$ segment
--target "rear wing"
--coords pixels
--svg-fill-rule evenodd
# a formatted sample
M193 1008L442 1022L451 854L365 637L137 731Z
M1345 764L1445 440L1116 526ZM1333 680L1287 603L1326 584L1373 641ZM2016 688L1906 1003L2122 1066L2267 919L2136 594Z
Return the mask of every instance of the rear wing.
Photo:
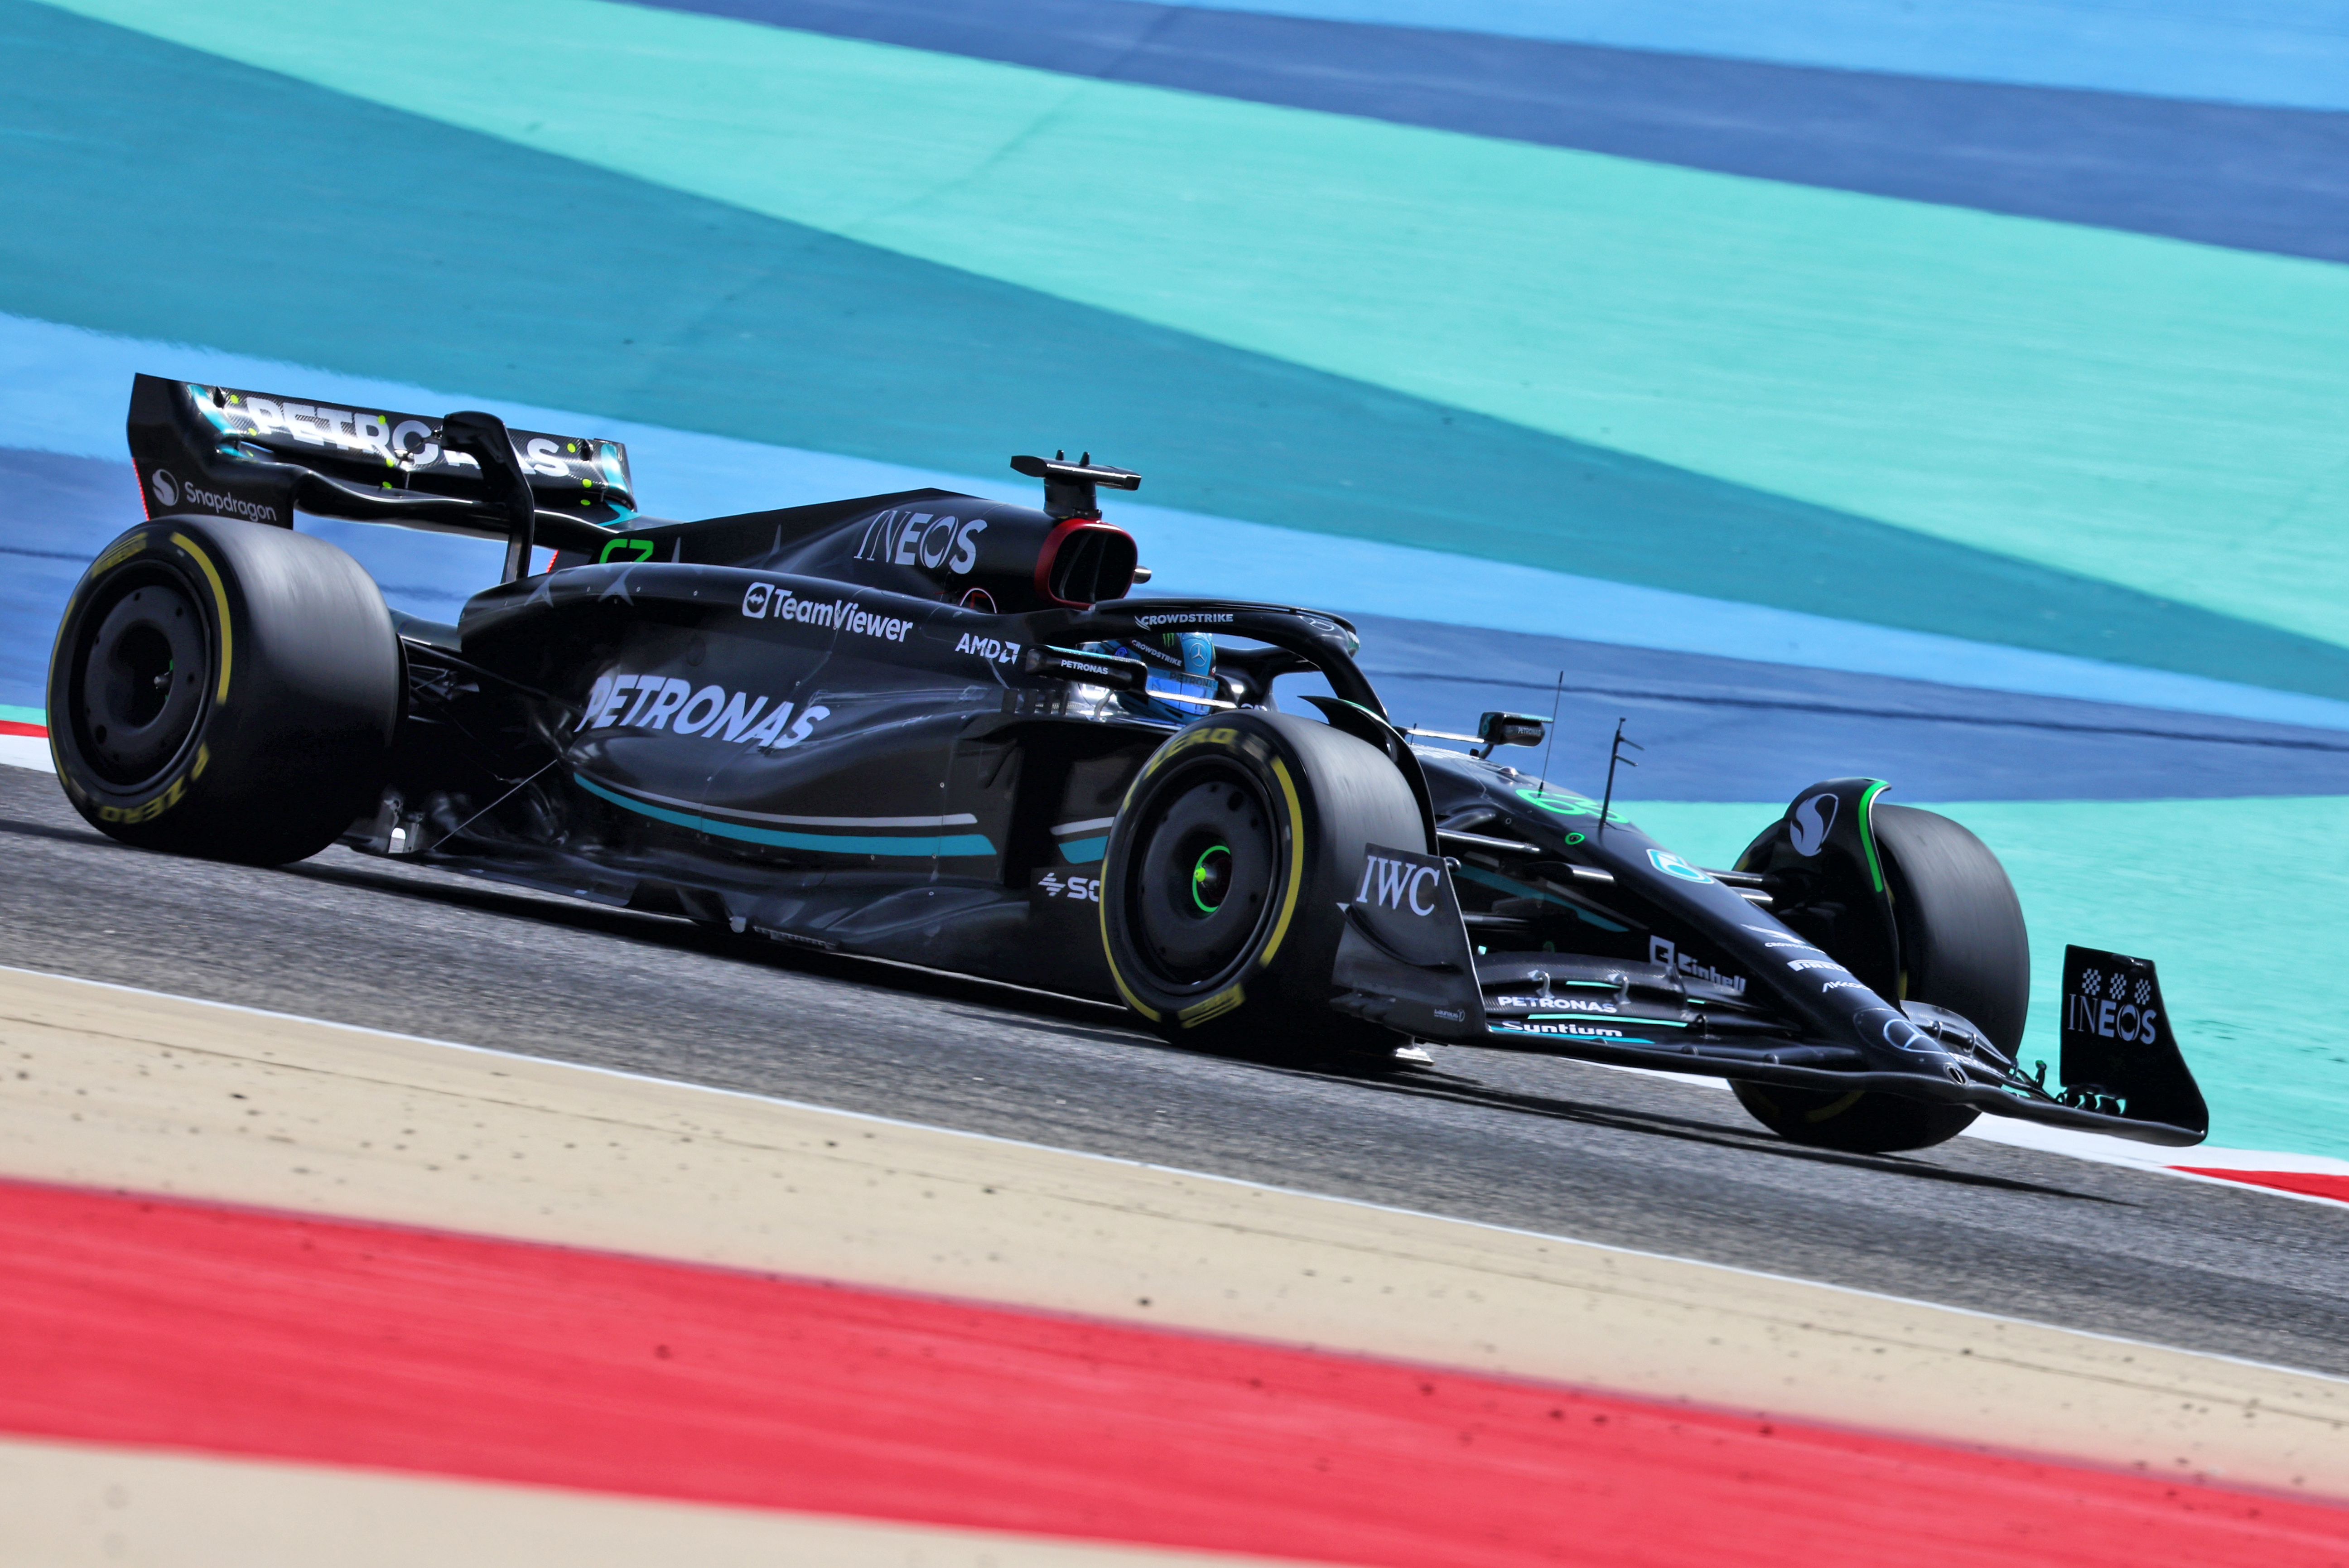
M509 429L492 415L462 411L434 417L369 408L337 408L245 389L172 380L141 374L134 379L128 421L129 442L149 515L198 512L291 527L295 511L507 540L506 581L526 575L533 545L593 552L636 514L626 450L619 442Z

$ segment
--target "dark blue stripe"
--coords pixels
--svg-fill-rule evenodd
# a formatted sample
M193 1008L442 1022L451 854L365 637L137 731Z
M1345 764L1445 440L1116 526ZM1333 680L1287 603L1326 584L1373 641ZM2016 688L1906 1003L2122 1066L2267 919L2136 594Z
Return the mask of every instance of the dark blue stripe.
M1381 26L1185 8L1118 0L999 0L981 8L962 0L639 0L653 5L1050 69L1782 181L2337 261L2349 261L2349 114L2249 107L1748 62Z
M2349 794L2349 732L1516 633L1358 614L1362 664L1397 722L1472 732L1477 712L1495 710L1559 716L1554 742L1542 749L1504 749L1497 759L1596 797L1605 778L1609 738L1619 717L1642 745L1631 790L1641 800L1785 800L1820 778L1868 775L1894 781L1899 800L2143 799Z

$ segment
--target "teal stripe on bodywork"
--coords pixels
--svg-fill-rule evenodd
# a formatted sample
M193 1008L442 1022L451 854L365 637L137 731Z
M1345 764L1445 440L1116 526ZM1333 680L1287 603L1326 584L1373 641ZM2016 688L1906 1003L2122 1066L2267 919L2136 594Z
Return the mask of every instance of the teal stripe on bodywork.
M1108 838L1104 836L1064 842L1059 846L1065 859L1072 864L1087 864L1099 862L1104 858Z
M2349 699L2349 649L1257 355L512 145L17 0L0 0L0 50L21 66L0 106L0 192L41 220L0 229L0 309L144 337L181 340L535 404L968 473L998 472L1009 452L1064 442L1145 471L1148 498L1201 511L1854 619ZM659 515L659 475L641 472L648 506ZM1572 630L1574 604L1560 600L1557 629Z
M574 773L574 781L589 793L641 815L715 836L771 846L852 855L947 858L992 857L997 851L989 839L978 834L905 837L863 836L803 833L750 826L696 813L680 812L637 801Z
M1580 1040L1598 1044L1631 1044L1652 1045L1660 1043L1641 1037L1623 1035L1566 1035L1549 1031L1535 1030L1505 1023L1487 1023L1488 1032L1521 1034L1535 1038ZM1646 1026L1648 1021L1641 1021L1640 1026Z
M47 721L45 709L5 704L0 704L0 721L47 727Z

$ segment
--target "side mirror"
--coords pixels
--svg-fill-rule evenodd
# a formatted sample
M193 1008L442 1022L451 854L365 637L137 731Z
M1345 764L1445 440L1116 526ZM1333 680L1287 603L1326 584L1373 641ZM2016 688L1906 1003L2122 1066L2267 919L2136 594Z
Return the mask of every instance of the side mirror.
M1538 717L1499 711L1486 711L1480 716L1475 735L1485 747L1478 756L1489 756L1494 750L1502 745L1539 746L1546 737L1546 722Z

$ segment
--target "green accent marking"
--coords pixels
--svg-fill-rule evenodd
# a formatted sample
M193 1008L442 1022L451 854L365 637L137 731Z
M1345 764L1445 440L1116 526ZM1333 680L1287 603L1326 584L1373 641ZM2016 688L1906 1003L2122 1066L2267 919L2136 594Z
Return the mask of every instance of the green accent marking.
M1195 865L1191 878L1190 894L1195 906L1205 914L1212 915L1219 909L1221 904L1209 906L1200 895L1200 886L1207 880L1210 875L1206 863L1211 856L1221 852L1228 860L1232 854L1228 846L1216 845L1202 852Z
M1517 795L1541 809L1563 815L1599 815L1600 803L1574 792L1535 787L1516 789Z
M1529 1021L1558 1020L1590 1022L1595 1018L1607 1018L1617 1023L1635 1022L1637 1027L1657 1027L1685 1028L1691 1025L1684 1022L1667 1021L1643 1017L1633 1021L1623 1019L1617 1015L1597 1015L1583 1013L1537 1013L1526 1014Z
M632 553L626 564L638 563L650 559L657 546L654 540L641 538L616 538L605 542L597 557L597 564L607 564L624 551Z
M1872 827L1872 807L1874 800L1889 784L1883 780L1871 784L1863 795L1859 807L1859 826L1874 889L1878 894L1885 892L1885 884Z
M637 802L575 773L572 778L584 790L638 815L724 838L774 846L854 855L953 858L993 856L997 852L988 838L978 834L933 836L926 837L887 837L803 833L753 827L723 821L702 814L681 812Z
M1061 851L1067 861L1073 864L1087 864L1097 863L1104 858L1108 838L1104 836L1066 841L1060 846Z

